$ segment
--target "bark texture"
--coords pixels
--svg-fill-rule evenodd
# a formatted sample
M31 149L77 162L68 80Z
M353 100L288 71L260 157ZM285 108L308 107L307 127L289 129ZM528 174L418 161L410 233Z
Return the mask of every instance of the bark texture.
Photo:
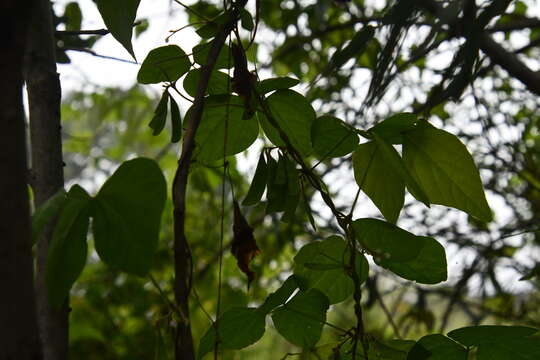
M35 0L27 45L25 63L25 77L28 95L31 145L31 183L34 194L34 203L37 208L64 186L60 115L61 89L56 67L55 50L55 40L53 30L51 4L49 0ZM53 229L52 224L46 228L38 241L37 248L36 284L38 319L39 331L45 360L67 360L68 342L68 308L67 303L60 309L54 309L49 305L45 284L45 264Z
M0 134L0 278L3 290L0 298L0 360L41 360L41 351L37 328L33 282L30 218L27 182L28 176L24 114L22 91L23 79L22 67L27 30L34 1L5 0L0 3L0 32L2 36L0 43L0 120L2 127Z

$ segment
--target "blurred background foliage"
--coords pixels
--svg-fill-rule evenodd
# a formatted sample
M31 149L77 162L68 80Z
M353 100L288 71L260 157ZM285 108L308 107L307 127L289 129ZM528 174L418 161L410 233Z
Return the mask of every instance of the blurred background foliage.
M463 93L437 104L424 114L432 122L459 136L474 156L482 176L496 220L489 224L480 223L457 211L439 208L425 209L408 198L398 225L418 234L435 237L446 245L449 267L449 281L437 286L421 286L397 278L373 265L363 292L367 330L376 337L416 339L429 332L442 332L471 323L540 325L540 114L538 96L526 90L523 85L480 53L476 59L473 77ZM371 105L364 102L390 31L381 21L393 3L382 1L340 1L260 0L257 51L250 54L261 79L271 74L295 76L307 85L327 67L331 55L367 23L381 26L362 54L310 87L300 85L298 90L307 94L318 113L332 114L363 130L394 113L413 110L424 104L437 85L445 81L445 72L463 44L446 28L439 28L432 16L416 16L400 30L403 36L388 66L388 84ZM187 233L193 253L193 293L190 301L195 344L211 323L207 316L215 316L218 279L219 242L223 218L224 255L221 312L235 306L258 304L290 274L294 254L303 244L338 232L336 226L315 195L309 199L319 227L314 232L301 210L295 223L283 224L274 216L264 216L264 205L245 209L248 220L254 228L261 254L255 259L256 280L247 292L246 281L230 253L232 192L239 201L245 195L253 172L255 155L228 158L230 178L223 187L223 166L194 166L190 179ZM150 278L138 278L114 272L99 263L94 252L71 294L70 352L74 359L171 359L170 326L176 316L169 305L172 294L172 211L170 198L163 219L160 247ZM65 93L62 110L65 168L67 184L78 182L91 192L107 178L121 161L137 156L156 158L171 184L179 147L169 143L168 135L152 136L149 125L159 94L135 85L126 89L96 87L91 90ZM535 16L536 1L512 1L505 15L496 17L487 26L489 32L530 66L538 69L540 52L540 20ZM356 190L349 159L329 159L319 166L340 204L349 207ZM300 350L285 342L268 324L269 330L258 344L239 352L225 352L223 359L277 359ZM91 49L99 35L70 37L58 32L58 62L69 62L69 50ZM56 14L58 29L80 31L83 14L74 1ZM334 306L327 322L347 330L355 324L351 300ZM190 5L195 11L186 13L191 24L216 15L222 2L200 0ZM361 196L356 214L378 216L366 197ZM319 345L339 341L339 331L326 327ZM138 34L153 25L151 20L142 20L136 29ZM450 12L452 4L460 6L461 1L442 1ZM301 359L318 358L306 352ZM247 7L254 15L255 2ZM223 188L227 199L222 210ZM259 150L254 146L249 151L258 154ZM479 6L488 6L487 2L478 1Z

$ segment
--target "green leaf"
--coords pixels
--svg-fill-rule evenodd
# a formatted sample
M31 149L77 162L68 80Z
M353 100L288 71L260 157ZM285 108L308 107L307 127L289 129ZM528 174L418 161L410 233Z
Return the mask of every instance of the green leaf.
M190 60L182 49L176 45L168 45L166 46L156 48L150 51L142 64L137 76L137 82L144 84L150 84L164 82L173 82L179 79L184 74L189 71L191 64Z
M260 155L254 176L247 194L242 203L243 207L244 206L254 205L260 201L264 192L268 179L268 168L264 156L264 150Z
M424 244L424 241L419 241L415 235L400 228L393 224L381 220L370 218L363 218L354 221L352 225L356 237L376 259L384 259L390 262L402 262L414 260L420 252Z
M447 264L445 251L443 246L437 242L434 238L426 237L416 236L415 241L421 243L421 249L417 256L412 260L401 262L395 262L386 260L383 258L375 260L377 264L395 273L403 278L425 284L435 284L447 280Z
M180 113L179 108L175 100L171 96L170 106L172 127L171 142L174 143L178 142L181 138L182 132L182 119Z
M521 326L505 326L483 325L477 326L465 327L451 331L448 336L468 347L474 346L478 346L477 357L478 360L504 360L508 359L525 360L537 360L540 356L540 342L537 338L529 337L538 332L538 329Z
M414 178L405 165L404 161L399 155L395 148L375 132L373 136L378 146L378 148L381 152L381 156L385 158L385 163L392 167L395 172L402 178L411 194L418 200L422 202L429 207L430 203L429 197L419 182Z
M90 213L89 213L91 198L85 190L78 185L74 185L67 194L67 198L54 230L46 261L45 280L49 301L54 308L60 308L65 301L73 284L79 276L85 266L87 254L87 245L86 241L88 230Z
M154 112L154 116L148 126L153 130L152 134L155 136L160 134L164 127L166 122L167 112L167 108L169 97L170 97L167 90L164 90L160 100Z
M166 198L166 181L158 165L152 160L145 158L137 158L123 163L104 184L94 199L94 209L93 230L96 249L101 259L112 267L141 276L145 275L151 267L153 255L157 247L159 236L161 217Z
M232 68L233 66L232 54L230 48L226 45L222 47L222 48L217 58L214 68L217 69L225 69ZM195 46L192 51L194 60L199 65L203 66L207 64L207 60L212 41L206 43L202 43Z
M431 203L453 207L462 210L483 221L488 222L492 220L492 213L486 200L480 176L471 156L465 147L456 136L422 122L414 130L404 133L403 158L407 167L412 175L420 185L427 195Z
M376 133L383 138L388 142L394 144L399 144L403 143L402 133L413 129L418 121L418 119L416 115L412 113L401 113L392 116L377 124L368 131Z
M276 165L275 160L268 158L269 171L267 193L267 201L266 214L270 213L284 211L288 200L287 191L287 179L288 159L284 156L280 155L280 156Z
M465 327L453 330L448 333L448 336L453 339L466 346L477 346L483 344L495 342L503 342L510 338L518 338L530 336L538 332L538 329L522 326L509 326L487 325L482 325L478 326L473 326Z
M352 130L340 119L330 116L321 116L314 121L311 128L311 134L314 152L319 159L325 159L344 156L352 152L358 144L359 140L357 134Z
M267 102L271 112L278 125L288 138L293 147L299 151L302 155L307 156L312 152L311 135L311 126L316 117L315 112L306 98L298 93L291 90L278 90L267 98ZM277 146L286 146L277 130L270 124L264 115L260 115L260 121L265 133L269 140Z
M326 319L326 312L329 306L328 298L322 293L314 288L307 291L299 291L290 301L273 311L272 319L277 331L287 340L295 345L307 348L313 347L319 340L322 332L322 328Z
M354 292L354 283L349 274L350 252L343 238L336 236L331 236L324 240L312 242L302 247L294 258L295 266L294 273L303 290L307 290L313 288L320 290L328 297L331 305L342 301L348 298ZM367 279L369 268L366 258L361 253L357 251L355 257L356 271L361 283ZM317 264L318 269L312 269L308 268L313 264ZM321 266L327 266L328 270L322 270Z
M293 87L299 83L299 80L293 78L287 77L279 77L275 78L271 78L260 81L262 82L257 83L255 87L258 94L261 95L271 92L275 90L286 89Z
M389 222L396 223L404 203L405 187L404 182L398 171L386 161L376 142L373 141L359 145L353 155L352 161L353 165L355 179L360 188L365 192Z
M207 89L207 94L212 95L216 95L227 94L231 92L232 84L232 79L226 74L220 71L214 70L211 75L209 81ZM196 95L199 80L202 69L198 68L190 71L185 77L183 82L183 86L185 90L190 96L195 97Z
M206 24L200 27L196 30L196 32L201 38L205 39L209 39L215 36L215 35L219 29L219 25L217 23L213 22L207 22Z
M268 296L263 304L258 309L266 314L270 312L277 307L285 303L296 289L298 288L298 283L297 283L295 275L290 275L285 281L280 288L273 293Z
M138 5L139 7L140 0L117 0L113 1L109 0L96 0L97 6L105 24L112 35L132 56L135 59L131 41L133 25L135 21Z
M81 29L82 18L82 14L78 3L74 2L69 2L65 7L64 15L66 27L66 30L71 31L77 31Z
M408 360L467 360L468 356L467 349L443 335L437 334L433 334L422 337L410 350L407 357Z
M221 315L217 323L218 327L219 349L242 349L258 341L264 333L265 329L265 313L262 312L255 308L232 308ZM212 325L201 339L198 352L197 359L202 359L204 355L213 350L216 339L216 330Z
M44 227L52 221L59 213L64 206L68 198L65 189L60 189L57 193L52 196L46 201L36 210L32 216L32 241L36 242Z
M258 138L259 128L256 119L243 119L244 108L242 99L236 96L210 96L205 101L201 122L195 137L196 146L196 150L195 154L198 160L204 163L209 163L227 156L236 154L245 150ZM184 117L187 119L191 116L192 108L190 108ZM225 132L227 141L224 145Z
M360 31L355 33L354 37L351 40L343 49L339 50L334 54L330 60L329 69L338 69L342 66L349 60L360 55L365 49L370 40L373 38L375 32L375 28L371 26L366 26Z
M254 28L254 24L253 19L251 15L247 10L243 9L240 10L240 15L241 25L244 29L248 31L252 31Z

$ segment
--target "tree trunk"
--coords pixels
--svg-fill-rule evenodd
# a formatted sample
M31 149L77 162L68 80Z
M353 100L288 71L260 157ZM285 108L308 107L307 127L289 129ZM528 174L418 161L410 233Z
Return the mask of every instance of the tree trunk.
M5 0L0 3L0 32L2 36L0 47L0 117L2 128L0 132L0 278L3 290L0 298L0 360L41 360L41 352L36 319L33 280L33 268L31 250L31 236L27 177L28 173L26 149L26 141L22 89L23 81L22 66L27 32L33 1Z
M25 63L25 77L28 95L31 147L31 155L32 173L31 183L34 195L34 203L37 208L64 186L60 115L61 89L56 67L55 50L55 42L53 29L51 4L49 0L35 0L36 4L33 11L27 45ZM37 248L36 285L37 298L38 322L43 351L44 360L67 360L68 342L68 307L67 303L59 310L54 309L49 305L45 284L45 264L53 229L52 223L43 232L38 241Z

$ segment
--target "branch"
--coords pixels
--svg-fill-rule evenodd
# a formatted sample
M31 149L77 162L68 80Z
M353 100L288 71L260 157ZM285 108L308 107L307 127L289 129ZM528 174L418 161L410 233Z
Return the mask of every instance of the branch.
M204 98L211 74L219 54L227 38L238 20L240 11L246 4L248 0L239 0L231 12L231 17L220 29L212 42L207 59L207 63L202 67L191 115L188 120L178 167L173 181L172 188L174 211L174 239L175 273L175 300L184 313L189 317L188 297L190 292L192 275L192 265L191 254L185 232L186 191L190 166L195 145L195 136L202 117L204 102ZM178 324L176 338L176 359L194 359L193 343L189 320Z
M496 42L487 34L483 34L480 38L480 49L496 64L500 66L504 69L511 75L523 83L528 89L530 91L540 95L540 73L532 70L526 65L514 54L508 51Z

